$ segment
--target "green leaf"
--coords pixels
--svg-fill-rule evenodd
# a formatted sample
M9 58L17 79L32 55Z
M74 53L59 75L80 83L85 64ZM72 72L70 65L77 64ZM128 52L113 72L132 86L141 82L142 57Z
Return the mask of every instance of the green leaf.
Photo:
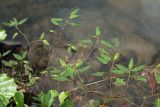
M154 107L155 106L156 107L160 107L160 98L157 98L155 101Z
M125 83L124 79L118 78L117 77L114 83L115 86L122 86L126 85L126 81Z
M6 52L2 54L3 57L7 55L12 51L10 50L6 51Z
M117 68L118 69L112 70L112 73L117 74L122 74L127 72L128 70L129 69L123 66L124 65L116 64Z
M160 75L156 75L155 73L155 77L157 84L160 84Z
M69 19L73 19L79 17L78 13L79 11L79 9L77 9L73 10L70 14Z
M112 70L112 73L117 74L122 74L126 72L122 70L119 70L115 69L117 70Z
M17 31L15 34L14 32L12 39L15 39L18 35Z
M17 65L19 63L17 61L11 60L10 59L9 64L13 65Z
M49 44L48 40L43 40L43 44L47 46L50 46L50 42Z
M63 92L65 91L61 92L58 98L59 98L60 105L62 105L67 97L69 97L69 93L67 92Z
M118 69L123 71L126 72L128 71L128 68L122 65L118 64L115 65L119 68Z
M29 18L25 18L21 19L18 23L18 25L21 25L25 23L28 19Z
M104 40L101 40L101 44L107 47L112 48L112 44L111 44L108 42Z
M66 98L64 102L61 106L60 104L60 107L75 107L73 102L67 98L67 100Z
M59 61L60 65L64 67L65 65L66 67L66 65L65 61L61 58L59 58Z
M107 54L100 53L100 55L104 60L109 61L111 60L110 56Z
M0 94L0 107L7 107L7 106L9 103L9 99Z
M137 79L136 80L144 82L148 82L147 81L146 77L139 76L135 78Z
M132 57L128 65L129 70L130 69L134 68L133 67L134 61L133 63L133 59Z
M71 46L72 50L76 51L77 49L78 51L77 47L76 47L72 45Z
M6 65L4 66L12 67L12 63L11 65L8 61L2 60L2 64Z
M96 57L100 62L104 64L108 64L108 60L105 59L101 57Z
M52 104L56 96L58 96L58 92L55 90L51 90L47 93L42 92L38 95L37 100L40 101L43 107L51 107Z
M139 72L137 71L142 71L145 67L145 65L141 65L139 66L138 66L132 69L132 71Z
M104 76L105 72L95 72L97 73L93 73L92 76L94 76L99 77Z
M108 52L103 48L98 48L99 52L104 54L108 54Z
M79 69L80 72L85 72L89 70L90 68L90 66L86 66Z
M23 93L20 92L16 92L14 96L14 99L16 103L16 107L25 107L24 102L24 97Z
M60 23L64 20L61 18L51 18L51 22L55 25L60 25Z
M9 100L10 98L14 96L14 95L17 91L17 86L13 79L9 77L5 74L1 74L0 77L0 95L4 96L5 98Z
M22 54L22 59L26 58L27 54L27 51L24 51Z
M17 54L13 54L13 55L16 59L20 61L20 60L24 59L19 55Z
M43 40L45 35L44 31L40 36L40 40Z
M100 36L101 35L101 31L99 26L96 27L96 33L95 31L96 35L96 36Z
M5 30L4 29L0 29L0 41L4 41L6 39L7 35Z
M113 60L116 61L119 57L120 56L119 53L115 53L114 58Z

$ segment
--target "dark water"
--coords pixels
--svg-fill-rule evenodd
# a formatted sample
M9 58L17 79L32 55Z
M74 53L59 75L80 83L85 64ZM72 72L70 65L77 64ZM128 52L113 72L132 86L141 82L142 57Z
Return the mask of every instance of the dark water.
M53 38L53 36L49 34L48 30L53 28L52 24L49 21L51 17L61 17L66 18L70 11L71 11L75 8L80 8L80 17L77 21L81 23L84 26L77 28L69 28L65 31L64 36L70 40L74 41L88 37L93 34L94 30L97 25L101 26L103 29L103 35L105 38L116 37L123 39L123 44L119 50L129 51L127 50L135 51L140 57L142 56L146 58L141 58L142 62L147 63L145 64L150 64L152 59L159 49L160 43L160 35L159 37L160 31L160 0L149 1L151 0L133 0L135 1L127 0L66 0L11 0L7 1L5 0L1 0L0 9L0 22L8 21L14 17L18 18L29 17L28 23L24 25L23 31L27 33L29 36L28 38L31 40L36 39L43 31L48 33L47 35L48 39ZM148 55L145 54L148 53Z

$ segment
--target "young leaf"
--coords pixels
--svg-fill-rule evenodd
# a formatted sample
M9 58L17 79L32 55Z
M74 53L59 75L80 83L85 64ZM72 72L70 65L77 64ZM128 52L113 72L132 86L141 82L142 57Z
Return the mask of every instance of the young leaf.
M45 35L44 31L40 36L40 40L43 40Z
M15 39L17 37L18 33L16 33L18 32L14 33L12 39Z
M21 19L18 23L18 25L21 25L25 23L28 19L29 18L25 18Z
M60 25L60 23L64 20L61 18L51 18L51 22L55 25Z
M118 69L110 71L115 74L122 74L126 72L122 70L116 70Z
M80 72L85 72L89 70L90 68L90 66L86 66L79 69Z
M116 61L119 57L120 56L119 53L115 53L114 58L113 60Z
M38 96L37 100L40 101L43 107L51 107L52 104L56 96L58 96L58 92L55 90L51 90L47 93L41 92Z
M138 66L132 69L132 71L138 72L139 71L143 70L145 67L145 65L141 65L139 66Z
M67 92L63 92L65 91L61 92L58 98L59 98L60 105L62 105L67 97L69 97L69 93Z
M8 62L4 60L2 60L2 64L6 65L4 66L12 67L12 65Z
M105 59L101 57L96 57L100 62L104 64L108 64L108 60Z
M73 10L70 14L69 19L73 19L79 17L78 13L79 11L79 9L77 9Z
M23 59L20 55L16 54L13 54L14 57L18 60L22 60Z
M96 27L96 33L95 31L96 35L96 36L100 36L101 35L101 31L99 26Z
M147 84L147 80L146 77L139 76L135 78L136 80L146 82Z
M44 40L42 41L44 45L49 46L50 46L50 42L49 44L48 40Z
M22 54L22 59L26 58L27 54L27 51L24 51Z
M108 42L104 40L101 40L101 44L107 47L112 48L112 45Z
M10 50L6 51L6 52L2 54L3 57L8 55L11 51L12 50Z
M59 58L59 61L60 65L64 67L66 64L65 60L64 62L62 58Z
M134 61L133 63L133 58L131 58L131 59L128 66L129 69L132 69L133 67Z

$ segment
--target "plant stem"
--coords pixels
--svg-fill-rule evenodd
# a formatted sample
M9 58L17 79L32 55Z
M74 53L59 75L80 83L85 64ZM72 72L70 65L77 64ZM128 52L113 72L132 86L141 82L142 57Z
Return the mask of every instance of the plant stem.
M29 50L30 51L31 51L31 47L29 42L25 34L16 26L15 27L24 38L27 43Z

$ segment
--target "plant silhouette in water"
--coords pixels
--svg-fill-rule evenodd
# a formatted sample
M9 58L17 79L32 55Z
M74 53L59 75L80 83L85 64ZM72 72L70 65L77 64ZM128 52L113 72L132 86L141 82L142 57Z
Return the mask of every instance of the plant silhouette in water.
M74 104L72 100L70 100L70 93L81 89L87 92L86 87L98 84L102 82L106 82L109 83L109 90L111 93L112 88L121 86L124 87L125 93L124 91L124 96L120 96L116 98L124 99L132 104L137 105L127 99L127 93L130 82L128 82L132 79L143 82L148 83L149 89L150 87L153 95L143 96L138 98L144 99L152 97L156 97L155 104L154 102L155 107L160 107L160 102L159 95L157 92L157 87L160 83L160 72L159 74L160 65L155 66L151 71L144 70L149 68L144 65L136 65L133 58L131 58L127 66L115 63L120 59L120 53L113 51L114 44L109 41L102 38L102 33L101 29L98 25L95 29L95 35L88 39L81 40L77 42L78 46L73 43L66 43L67 51L71 57L67 59L67 60L63 58L59 58L57 66L50 66L46 68L45 72L41 72L44 74L49 72L51 78L55 80L60 82L64 82L69 81L67 82L71 85L75 87L66 91L58 92L60 90L50 90L46 93L42 91L42 92L33 99L37 101L44 107L50 107L53 103L56 98L58 98L59 104L60 107L74 107ZM4 57L12 53L10 49L5 52L0 54L2 65L1 69L5 74L0 75L0 106L5 107L10 103L9 100L10 99L14 100L15 104L19 107L27 107L27 104L24 103L23 87L34 87L34 86L39 78L33 71L29 61L27 59L27 55L31 50L30 44L28 40L26 35L19 29L19 26L26 22L28 18L25 18L19 21L15 18L9 22L3 24L9 27L15 27L18 32L14 33L12 39L16 38L19 34L23 36L26 41L30 51L23 51L20 53L13 53L14 59L12 60L3 60L3 56ZM55 29L50 31L51 33L55 33L59 32L59 40L61 40L64 31L67 26L73 26L71 27L82 26L73 19L79 18L79 9L74 9L69 15L67 19L57 18L51 18L52 25L59 27L60 31ZM99 51L98 52L95 57L101 64L105 65L109 65L109 70L107 67L107 72L99 72L101 71L90 73L92 66L88 63L91 57L95 51ZM78 51L80 47L89 49L89 53L84 58L76 59L72 60L72 56L74 56L74 52ZM90 76L99 77L104 77L104 79L85 84L85 79L80 75L85 73L89 72ZM53 47L45 37L45 33L41 33L39 40L42 41L44 45L49 47ZM6 39L7 35L5 30L1 28L0 33L0 41L4 41ZM16 90L17 85L23 86L21 90ZM39 107L39 104L35 103L31 105ZM114 96L109 96L111 100L114 99ZM94 104L98 106L103 106L102 104ZM14 77L12 78L8 77L7 74ZM27 77L27 80L23 80L23 77ZM107 104L111 101L104 102L104 106L106 102ZM87 48L90 46L92 48Z

